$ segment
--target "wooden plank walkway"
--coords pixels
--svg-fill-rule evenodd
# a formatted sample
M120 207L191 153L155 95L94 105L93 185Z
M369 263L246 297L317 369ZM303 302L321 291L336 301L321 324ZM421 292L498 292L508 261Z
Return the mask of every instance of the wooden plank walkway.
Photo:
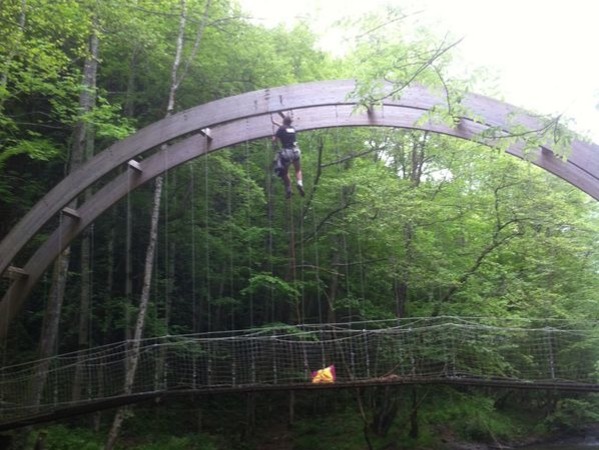
M236 394L290 391L310 391L319 392L325 390L360 389L383 386L467 386L500 389L518 389L544 391L560 391L584 393L590 393L599 392L599 384L575 383L558 381L532 382L503 379L490 379L467 377L439 378L413 378L387 377L368 380L339 382L328 384L296 383L276 385L245 385L214 387L199 389L185 389L158 391L119 396L98 400L84 401L78 404L62 406L46 412L16 419L0 422L0 432L33 425L60 420L104 410L151 401L158 399L203 397L209 395Z

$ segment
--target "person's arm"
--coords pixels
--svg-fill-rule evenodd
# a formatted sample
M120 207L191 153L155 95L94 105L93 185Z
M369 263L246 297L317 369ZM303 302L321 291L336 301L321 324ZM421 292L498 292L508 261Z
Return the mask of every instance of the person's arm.
M276 131L273 133L272 140L273 143L276 142L277 138L277 133L278 129L282 126L282 124L278 122L271 116L271 120L272 124L276 127Z

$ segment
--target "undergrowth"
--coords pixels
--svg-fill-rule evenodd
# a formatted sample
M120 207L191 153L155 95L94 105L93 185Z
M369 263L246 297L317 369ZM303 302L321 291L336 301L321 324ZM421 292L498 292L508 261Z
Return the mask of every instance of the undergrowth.
M495 446L529 442L533 436L546 437L548 432L567 433L586 423L599 422L599 396L556 397L519 391L491 392L444 387L398 388L391 394L397 401L397 414L384 435L377 435L371 425L378 402L369 401L367 392L360 409L355 393L338 391L323 393L317 397L296 395L294 402L295 418L293 425L288 426L289 397L272 394L261 398L248 397L252 402L245 404L242 397L220 397L212 401L205 400L200 407L184 402L133 409L117 442L117 450L255 450L261 448L274 448L271 443L284 438L286 442L281 448L297 450L311 450L315 449L340 450L389 449L442 449L457 443L477 443ZM90 419L80 417L68 425L55 425L38 428L30 433L24 446L12 448L31 450L39 437L45 440L45 450L103 450L112 415L105 412L102 431L96 433L85 427ZM249 414L248 405L254 405L253 413Z

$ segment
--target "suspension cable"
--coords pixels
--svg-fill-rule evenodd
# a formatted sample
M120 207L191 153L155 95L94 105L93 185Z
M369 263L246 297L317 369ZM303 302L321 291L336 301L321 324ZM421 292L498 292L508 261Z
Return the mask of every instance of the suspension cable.
M208 331L212 331L211 291L210 276L210 225L208 212L205 212L205 272L206 276L205 280L206 286L206 293L207 327ZM207 211L209 207L209 184L208 173L209 153L205 153L204 160L205 205Z
M271 164L272 158L269 151L265 152L265 154L267 159L265 172L266 174L267 198L268 233L268 256L269 254L268 263L268 267L270 275L274 275L273 256L273 197L272 192L273 186L271 174ZM274 293L274 287L271 282L270 287L270 305L271 322L274 322L275 318ZM267 147L269 147L267 140Z
M229 253L229 294L233 300L234 287L233 274L233 230L232 195L231 196L232 188L232 181L233 173L229 168L227 179L227 204L228 228L228 240L230 244ZM231 329L235 329L235 302L231 300L230 307ZM229 158L231 157L229 153Z
M250 280L253 274L252 265L253 261L251 232L247 233L248 267L248 280ZM250 158L251 154L250 150L249 141L245 141L245 148L246 178L245 182L249 183L251 179L251 169ZM254 315L253 292L251 288L249 291L249 310L250 328L254 328ZM251 198L249 195L246 199L246 223L248 224L248 228L251 230Z
M287 208L287 212L289 231L289 269L291 281L295 289L296 287L296 271L295 248L295 232L293 212L293 203L290 197L286 202ZM297 295L298 294L294 293L294 303L296 319L299 324L301 320L298 308L298 300Z
M190 200L191 244L192 261L191 262L191 276L192 290L191 294L192 312L192 329L194 333L199 331L197 302L196 289L196 253L195 230L195 176L193 163L189 164L190 174L190 187L191 195Z

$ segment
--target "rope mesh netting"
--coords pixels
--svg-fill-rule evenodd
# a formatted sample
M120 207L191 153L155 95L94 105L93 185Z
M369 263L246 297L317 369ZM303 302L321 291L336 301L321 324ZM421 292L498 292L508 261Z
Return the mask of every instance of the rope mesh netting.
M218 332L151 338L141 341L138 365L132 390L132 394L182 390L204 390L269 385L291 385L310 383L311 372L329 365L335 365L338 383L374 380L429 380L466 377L473 378L586 384L596 386L599 379L599 329L596 322L578 323L574 326L561 321L550 321L441 317L340 324L278 326L242 331ZM120 396L124 391L124 379L133 346L131 342L123 342L57 356L50 359L0 368L0 422L88 402Z

